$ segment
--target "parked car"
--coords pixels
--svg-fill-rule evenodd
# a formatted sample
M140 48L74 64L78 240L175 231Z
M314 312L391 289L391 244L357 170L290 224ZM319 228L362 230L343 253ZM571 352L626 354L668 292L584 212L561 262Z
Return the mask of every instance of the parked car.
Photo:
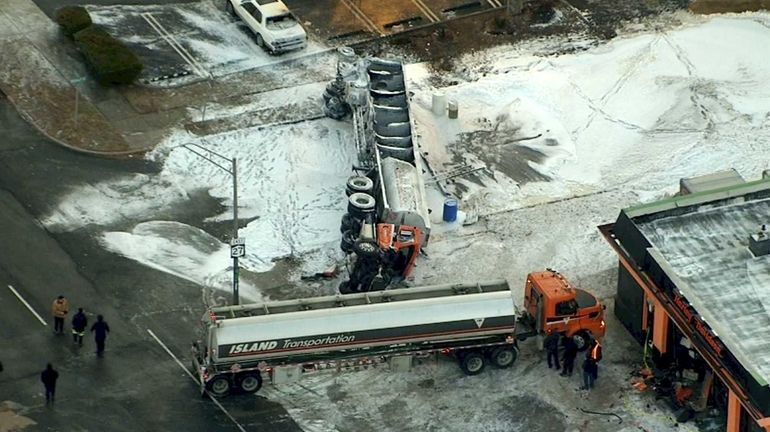
M307 34L296 18L282 1L278 0L226 0L226 8L231 14L240 18L250 29L256 37L257 44L270 53L279 53L304 48L307 44Z

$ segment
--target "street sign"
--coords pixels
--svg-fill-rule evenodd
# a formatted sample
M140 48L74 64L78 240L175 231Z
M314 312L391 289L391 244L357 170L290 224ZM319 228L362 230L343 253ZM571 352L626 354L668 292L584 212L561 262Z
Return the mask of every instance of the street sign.
M230 243L231 247L231 258L240 258L245 256L245 238L238 238L234 239L231 239Z

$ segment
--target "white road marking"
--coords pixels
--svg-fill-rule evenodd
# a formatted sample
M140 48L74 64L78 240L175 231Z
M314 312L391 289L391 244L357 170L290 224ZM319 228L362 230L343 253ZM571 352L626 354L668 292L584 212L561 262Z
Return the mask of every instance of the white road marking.
M440 18L421 1L423 0L412 0L413 2L432 22L436 22L440 21Z
M185 372L196 385L200 383L198 379L192 374L163 342L157 337L153 331L148 328L147 331L150 335L169 355ZM246 432L242 425L232 416L210 392L206 391L207 394L215 404L238 428L242 432Z
M182 58L193 70L197 74L203 77L211 77L211 74L185 49L160 23L151 13L146 12L141 14L144 19Z
M487 0L490 5L494 8L497 8L502 7L502 3L498 0Z
M47 326L47 323L43 319L29 304L16 290L14 287L9 284L8 287L12 292L26 307L40 322L43 326Z
M341 0L344 5L360 20L368 27L380 36L384 36L384 34L375 23L368 18L358 7L349 0Z

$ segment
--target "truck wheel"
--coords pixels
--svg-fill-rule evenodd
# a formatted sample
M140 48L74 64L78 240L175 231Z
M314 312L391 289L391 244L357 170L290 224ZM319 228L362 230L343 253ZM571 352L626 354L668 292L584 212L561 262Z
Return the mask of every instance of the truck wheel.
M590 335L584 331L579 331L572 336L573 341L577 347L578 351L585 351L588 347L589 343L591 339Z
M360 240L356 241L353 248L356 254L361 257L365 256L370 257L375 257L379 250L377 244L372 241L368 240Z
M463 372L467 375L471 376L480 374L483 370L485 366L485 361L484 356L480 353L475 351L471 351L464 354L460 359L460 366Z
M225 10L232 16L236 16L233 5L231 1L232 0L226 0Z
M347 254L351 253L354 249L354 245L356 240L356 237L352 230L346 230L342 235L340 243L340 249Z
M359 217L363 218L366 214L374 211L376 203L375 198L368 194L360 192L352 193L348 200L348 213L355 217Z
M256 42L259 47L264 48L265 46L263 37L262 37L260 33L256 34Z
M263 381L260 372L249 372L238 375L238 385L241 390L246 393L256 393L262 386Z
M352 293L352 291L350 287L350 281L344 281L339 284L338 289L339 293L342 294L348 294Z
M231 383L229 378L225 376L221 375L215 377L207 383L207 388L214 396L219 397L226 396L230 391Z
M349 230L355 232L359 232L361 228L361 222L348 213L346 213L342 216L340 228L340 232L343 233Z
M490 359L493 365L500 369L511 367L516 360L518 355L517 350L513 347L498 347L493 349L490 355Z
M370 194L373 189L374 185L373 181L368 177L359 175L355 175L348 178L346 186L346 194L349 196L355 193L360 192Z

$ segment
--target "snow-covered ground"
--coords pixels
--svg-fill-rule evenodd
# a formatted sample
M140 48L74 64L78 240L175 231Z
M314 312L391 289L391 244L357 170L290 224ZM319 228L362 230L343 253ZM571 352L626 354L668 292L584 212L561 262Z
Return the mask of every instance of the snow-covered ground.
M479 166L487 167L489 174L478 174L475 181L459 180L451 187L475 206L488 216L481 227L465 230L466 239L438 236L430 246L431 258L420 267L417 279L441 281L487 274L490 268L499 269L494 275L519 280L532 268L555 267L577 279L612 266L612 252L599 238L596 225L613 221L621 208L676 192L679 179L735 167L746 179L756 179L769 163L763 155L770 147L769 112L770 85L767 80L770 65L761 59L768 54L769 14L748 14L708 19L683 16L687 23L677 29L621 37L607 44L584 52L548 58L528 56L519 49L481 53L463 60L471 74L469 81L440 90L460 102L459 120L437 119L430 111L430 96L437 90L429 86L428 74L421 65L411 66L411 87L416 93L413 114L418 118L423 149L438 171ZM603 296L612 294L612 286L598 289ZM473 75L473 69L485 68L485 77Z
M103 226L105 231L101 239L105 248L152 267L199 283L205 286L227 290L230 277L229 245L196 228L178 222L162 221L145 221L154 214L162 214L172 207L183 205L192 191L204 188L227 207L223 214L212 215L211 220L230 220L232 216L232 176L182 145L193 142L227 157L237 159L239 207L239 220L252 220L239 233L246 241L247 256L240 261L242 268L256 272L271 270L275 259L291 256L304 257L304 267L310 272L320 271L338 258L339 220L345 209L344 185L354 163L349 126L332 120L325 119L264 129L238 130L201 139L178 130L149 157L163 159L163 168L158 176L137 175L96 185L85 186L71 192L44 222L50 230L69 231L88 225ZM247 283L242 283L242 295L250 301L262 300L262 293ZM114 232L109 227L123 226L133 220L144 220L128 231ZM221 161L226 168L230 167L229 161Z
M558 56L541 56L543 41L481 52L458 60L459 84L439 89L460 102L459 120L437 119L428 110L434 82L424 65L411 65L408 70L422 147L440 173L464 167L486 167L471 180L458 178L453 187L466 211L475 206L483 216L476 225L437 230L429 246L429 257L418 260L415 284L505 277L518 285L529 271L546 267L558 268L580 287L588 288L609 301L614 291L616 258L595 227L615 220L619 209L674 193L679 179L735 167L746 179L756 179L767 166L770 147L770 62L770 13L702 17L680 15L683 25L636 32L581 52ZM178 131L153 156L164 163L160 176L139 175L73 190L43 223L50 229L67 232L89 224L103 227L102 243L112 251L167 272L228 289L226 246L218 239L178 222L152 220L166 208L183 204L191 189L203 188L230 205L231 177L177 145L192 140L225 155L238 157L241 213L244 218L255 217L241 233L247 242L246 267L258 272L270 269L272 259L293 254L321 267L337 254L339 216L344 212L343 186L353 160L350 124L321 120L263 129L246 129L208 137L203 141ZM676 428L666 414L628 389L628 375L640 349L611 316L599 389L588 396L575 391L576 384L544 372L539 353L526 344L514 369L486 371L481 377L466 377L450 362L424 365L407 374L371 371L309 379L300 385L265 388L263 394L287 407L297 422L310 431L382 430L631 431L695 430L687 424ZM580 412L576 408L619 413L625 423ZM256 286L244 293L255 300L262 296ZM433 204L440 213L440 194Z
M145 77L151 79L164 74L187 70L191 75L166 82L162 81L157 83L178 85L189 80L221 76L313 55L328 49L324 44L311 38L306 48L285 53L279 56L270 55L258 46L248 27L236 18L229 16L224 9L224 1L205 0L200 2L163 5L92 5L86 6L94 23L107 28L110 33L134 49L145 61Z

